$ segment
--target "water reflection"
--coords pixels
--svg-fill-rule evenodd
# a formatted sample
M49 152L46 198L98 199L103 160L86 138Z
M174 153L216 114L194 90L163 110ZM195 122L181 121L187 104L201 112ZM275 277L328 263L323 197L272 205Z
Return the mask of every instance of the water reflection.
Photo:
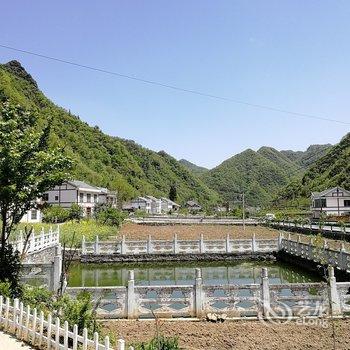
M312 282L319 281L320 277L309 273L290 265L278 262L250 262L229 263L207 263L159 265L141 264L134 265L126 264L75 264L71 267L69 275L69 286L126 286L128 277L128 270L134 269L136 285L189 285L193 284L195 277L195 268L199 266L202 270L203 282L208 285L227 284L245 284L260 283L261 267L267 267L269 271L270 284L285 283L289 283Z

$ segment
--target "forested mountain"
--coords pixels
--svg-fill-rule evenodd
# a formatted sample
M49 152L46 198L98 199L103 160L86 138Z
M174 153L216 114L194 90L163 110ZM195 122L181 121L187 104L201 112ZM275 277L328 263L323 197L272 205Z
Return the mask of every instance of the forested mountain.
M212 190L175 159L163 151L155 152L140 146L132 141L106 135L97 127L92 127L64 109L57 106L44 96L33 79L16 60L0 66L0 101L8 99L13 103L17 103L28 109L32 109L38 112L41 126L49 122L52 128L51 144L58 144L64 146L65 150L75 161L74 177L101 186L106 186L119 190L120 195L125 198L140 194L151 194L157 196L168 196L171 185L176 185L177 189L178 201L182 202L189 199L196 199L204 205L217 202L219 198L218 194Z
M204 167L199 166L187 160L183 159L182 159L178 161L195 174L200 176L201 175L210 170Z
M323 156L329 147L329 145L315 145L309 147L305 152L283 151L279 151L270 147L262 147L256 152L249 149L228 159L215 168L202 175L202 178L207 185L217 191L225 201L232 201L240 193L245 192L247 204L253 206L260 206L268 204L282 187L287 185L293 179L300 179L304 173L308 165Z
M296 179L290 183L280 191L277 197L277 200L290 200L296 198L309 198L312 191L321 191L337 185L350 189L350 133L346 134L340 142L340 143L330 148L325 155L316 161L305 173L301 179Z

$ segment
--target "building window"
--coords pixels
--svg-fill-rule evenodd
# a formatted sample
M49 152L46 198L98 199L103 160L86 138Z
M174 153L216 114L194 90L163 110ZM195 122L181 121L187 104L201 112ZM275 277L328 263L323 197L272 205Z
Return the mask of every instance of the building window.
M79 200L82 204L84 201L84 195L85 194L81 193L79 195Z
M326 200L326 198L321 198L319 199L315 199L315 203L314 207L317 208L323 208L327 207Z
M38 217L37 213L37 210L36 209L32 209L31 212L31 220L37 220L37 215Z
M55 201L58 201L59 200L59 196L57 195L55 195Z
M98 202L98 198L97 194L94 194L94 202L97 203Z
M42 197L43 202L44 201L48 201L49 199L49 194L48 193L44 193Z
M350 200L344 200L344 207L350 207Z
M91 203L91 194L87 194L87 202L90 203Z

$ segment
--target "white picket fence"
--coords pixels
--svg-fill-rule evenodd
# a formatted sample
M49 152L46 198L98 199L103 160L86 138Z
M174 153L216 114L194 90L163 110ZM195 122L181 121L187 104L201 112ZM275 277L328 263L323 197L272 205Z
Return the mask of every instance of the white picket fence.
M28 241L26 249L26 253L32 253L40 251L46 248L54 246L59 243L59 234L60 236L59 225L54 231L51 226L49 230L46 234L43 228L38 235L33 231ZM23 236L23 232L19 230L19 235L15 241L10 241L15 250L22 252L25 244L25 240Z
M88 336L88 330L84 328L82 334L84 335L79 335L78 328L76 323L71 330L66 320L62 329L60 320L57 316L54 320L50 313L46 317L42 311L38 313L35 307L32 311L29 306L25 306L15 298L13 302L8 298L4 299L4 297L0 295L0 328L9 333L13 334L19 339L24 341L40 349L69 350L75 350L79 349L86 350L90 349L97 350L111 350L109 336L105 337L102 344L99 339L99 334L95 332L92 341ZM117 341L117 350L125 350L125 342L122 338ZM134 349L130 346L129 350Z

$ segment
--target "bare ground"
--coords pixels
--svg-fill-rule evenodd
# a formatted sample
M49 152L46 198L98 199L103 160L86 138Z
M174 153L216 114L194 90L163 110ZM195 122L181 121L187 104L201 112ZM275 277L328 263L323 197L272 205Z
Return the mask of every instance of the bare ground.
M257 239L270 238L277 238L280 231L264 226L247 225L244 231L242 226L234 225L181 225L177 224L173 225L157 225L137 224L128 222L123 225L121 229L121 234L126 236L127 239L147 239L150 234L153 239L163 239L167 240L172 239L175 233L177 233L178 239L199 239L201 232L204 236L204 239L224 239L228 233L232 239L251 239L254 233ZM339 240L326 239L330 248L337 249L341 248L341 241ZM300 234L301 241L309 244L311 236L310 235ZM293 239L297 240L297 233L290 233ZM345 242L345 246L348 251L350 251L350 243ZM284 231L285 238L289 233Z
M242 226L216 225L181 225L177 224L173 225L150 225L130 223L127 223L122 226L121 233L125 235L127 239L147 239L148 235L150 235L155 239L172 239L175 233L177 233L179 239L198 239L201 233L204 235L204 239L224 239L229 232L232 239L236 239L240 238L243 239L252 238L253 234L255 234L257 238L274 238L278 236L278 231L273 229L259 226L247 226L244 231Z
M118 338L122 337L129 344L142 341L149 341L156 333L157 329L163 334L167 336L178 336L181 349L192 350L227 350L231 349L248 350L268 350L272 349L287 350L321 350L325 349L350 350L350 320L338 320L334 321L335 334L335 349L333 346L332 327L330 321L325 329L319 325L299 325L294 322L269 326L258 321L227 321L224 323L210 323L202 321L158 321L158 328L155 321L124 321L110 321L104 325L104 330L112 332Z

